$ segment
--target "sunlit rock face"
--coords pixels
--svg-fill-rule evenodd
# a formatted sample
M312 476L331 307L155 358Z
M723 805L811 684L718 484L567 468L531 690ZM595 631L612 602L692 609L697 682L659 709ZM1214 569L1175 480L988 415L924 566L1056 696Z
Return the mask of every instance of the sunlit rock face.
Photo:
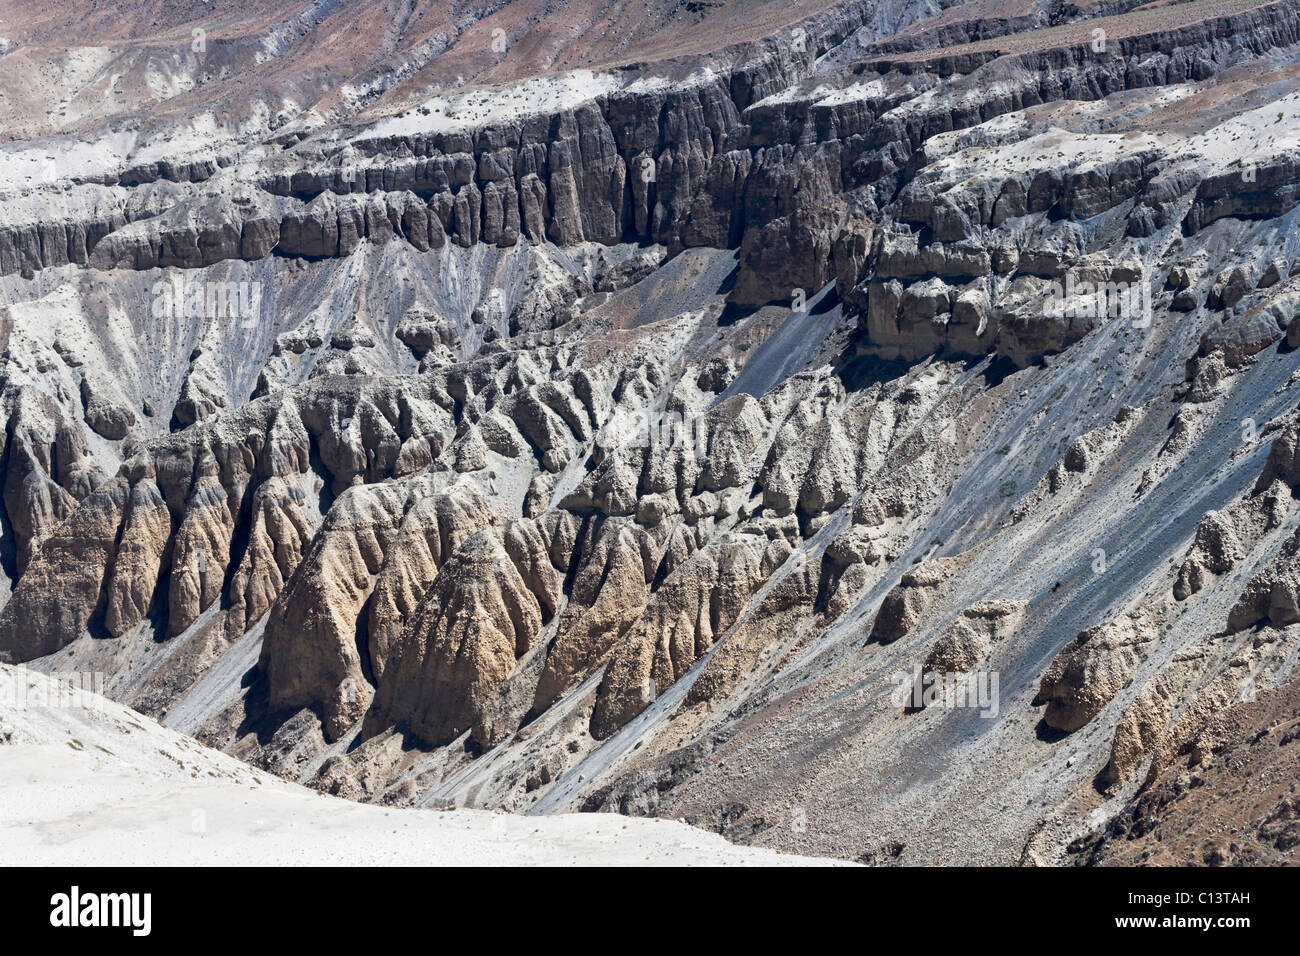
M1300 8L1291 2L1053 5L750 2L617 4L569 0L539 19L513 1L474 24L433 7L401 22L351 6L273 4L221 16L184 4L147 23L74 3L20 22L0 54L0 85L14 116L0 148L0 604L0 661L104 673L106 694L257 766L332 793L385 804L673 815L745 842L880 863L1096 862L1121 856L1122 814L1103 831L1080 810L1110 795L1151 833L1181 772L1217 780L1221 750L1246 747L1240 728L1285 708L1300 634L1299 230ZM1242 861L1288 853L1284 820L1254 849Z

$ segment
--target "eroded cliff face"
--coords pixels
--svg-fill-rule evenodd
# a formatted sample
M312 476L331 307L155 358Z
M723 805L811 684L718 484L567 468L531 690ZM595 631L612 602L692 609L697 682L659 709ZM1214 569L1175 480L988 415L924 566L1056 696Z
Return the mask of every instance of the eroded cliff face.
M354 101L337 93L273 124L247 119L274 99L259 86L213 142L145 142L176 119L154 104L135 159L121 154L111 118L89 117L97 152L74 156L69 132L4 144L0 244L4 496L0 660L107 673L109 694L268 770L356 799L422 805L455 802L533 812L576 808L679 815L740 840L881 862L1060 862L1067 846L1190 758L1214 764L1206 721L1264 688L1287 685L1300 631L1297 398L1300 4L1192 2L1151 6L825 4L784 14L702 51L519 72L498 86L433 84L437 55ZM39 150L67 160L45 183L16 177ZM924 695L936 673L974 696ZM318 36L335 14L293 28Z

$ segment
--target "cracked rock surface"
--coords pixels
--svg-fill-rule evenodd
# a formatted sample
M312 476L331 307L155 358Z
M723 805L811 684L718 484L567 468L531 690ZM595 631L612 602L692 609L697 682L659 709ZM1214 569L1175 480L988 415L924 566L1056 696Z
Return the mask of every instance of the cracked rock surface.
M514 1L488 15L444 3L408 17L278 1L216 17L204 5L168 7L156 23L112 22L78 2L24 17L0 0L9 28L0 83L15 118L0 143L0 660L47 672L102 671L106 695L267 772L363 803L544 813L603 810L681 818L742 843L875 863L1211 862L1295 859L1295 814L1281 790L1205 806L1187 793L1234 787L1237 758L1274 766L1286 755L1300 627L1300 1L1242 0L1094 4L873 2L559 3L540 23ZM978 706L898 696L934 673L981 688ZM1152 842L1182 825L1210 829L1240 810L1245 836Z

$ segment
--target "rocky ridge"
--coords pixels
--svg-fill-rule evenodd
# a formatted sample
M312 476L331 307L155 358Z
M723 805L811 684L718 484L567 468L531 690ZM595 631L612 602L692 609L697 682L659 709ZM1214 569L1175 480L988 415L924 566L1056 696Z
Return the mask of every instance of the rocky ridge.
M1178 763L1214 713L1289 679L1296 621L1295 401L1297 168L1291 157L1300 109L1295 3L1033 6L1009 20L961 4L943 12L844 4L726 57L609 71L550 111L510 105L540 79L457 94L483 121L439 114L456 96L422 92L407 113L284 129L229 156L80 175L0 200L5 494L0 658L109 672L109 694L264 768L346 797L402 804L673 813L741 840L869 860L1063 860L1066 847ZM996 711L891 705L890 691L912 668L1000 678ZM235 308L188 310L187 283L229 292Z

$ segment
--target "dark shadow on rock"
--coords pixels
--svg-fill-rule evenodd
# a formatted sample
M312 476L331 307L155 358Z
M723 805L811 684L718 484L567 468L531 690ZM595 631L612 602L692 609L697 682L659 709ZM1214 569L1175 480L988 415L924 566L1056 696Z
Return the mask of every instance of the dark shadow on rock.
M821 315L827 313L837 306L840 302L840 298L834 286L832 286L819 299L809 305L809 313L813 315Z
M740 269L739 262L730 271L716 290L716 294L725 296L730 294L736 284Z
M910 364L900 360L884 360L876 357L853 354L857 346L851 342L842 354L835 372L848 392L860 391L875 384L892 380L905 374Z
M1069 736L1071 732L1056 729L1049 726L1044 718L1039 721L1035 729L1035 735L1038 740L1048 743L1055 743L1064 739Z
M731 302L727 302L718 318L718 325L723 327L732 325L756 313L758 309L753 307L737 305Z
M272 743L278 731L305 708L272 710L269 704L269 683L256 664L241 679L241 686L248 689L244 699L244 715L236 731L237 738L252 734L256 735L259 746L266 746ZM322 716L313 709L318 721Z
M987 386L991 388L998 386L1009 376L1020 370L1010 359L1004 356L994 356L990 361L983 374Z
M1108 798L1113 795L1116 786L1107 780L1107 770L1110 765L1109 759L1106 765L1095 774L1091 782L1094 789L1100 796Z

